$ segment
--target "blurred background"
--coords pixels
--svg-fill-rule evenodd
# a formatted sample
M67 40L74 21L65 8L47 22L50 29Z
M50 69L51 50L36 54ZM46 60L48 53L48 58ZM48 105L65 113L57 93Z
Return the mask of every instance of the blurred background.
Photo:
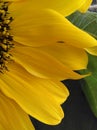
M93 4L96 4L97 2L97 0L93 0Z
M95 6L97 4L97 0L93 0L92 6L93 4ZM93 9L94 8L89 9L92 11L97 11L97 6Z
M37 130L97 130L97 119L93 114L91 111L87 101L81 89L80 82L83 82L81 81L75 81L70 80L62 82L65 83L67 86L70 92L70 95L68 99L62 106L65 114L65 118L62 120L61 124L60 124L56 126L52 126L46 125L32 118L31 119L34 124L34 125L36 129ZM97 0L94 0L93 3L93 5L97 4ZM97 8L92 8L91 11L97 11Z

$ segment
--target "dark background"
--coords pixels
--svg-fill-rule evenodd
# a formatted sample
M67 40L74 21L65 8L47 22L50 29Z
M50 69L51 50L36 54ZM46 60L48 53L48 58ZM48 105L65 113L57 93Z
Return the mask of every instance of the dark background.
M52 126L46 125L32 118L31 119L36 129L37 130L97 130L97 118L95 118L95 117L91 111L87 101L81 89L80 82L81 81L75 81L67 80L69 81L64 81L64 82L67 86L70 92L70 95L67 101L62 105L65 115L64 119L62 120L61 124L60 124L56 126ZM93 4L97 3L97 0L94 0Z
M97 0L93 0L93 4L97 4Z

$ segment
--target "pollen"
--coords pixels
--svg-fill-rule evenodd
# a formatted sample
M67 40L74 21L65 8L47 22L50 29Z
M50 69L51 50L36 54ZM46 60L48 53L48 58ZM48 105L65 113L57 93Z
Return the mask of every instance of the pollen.
M9 17L10 13L8 12L8 8L9 2L5 2L2 0L0 0L0 72L2 73L6 70L8 70L7 65L7 63L11 60L11 56L13 56L9 53L10 49L14 47L13 41L13 37L10 33L11 27L10 29L10 24L13 20L13 19L10 15Z

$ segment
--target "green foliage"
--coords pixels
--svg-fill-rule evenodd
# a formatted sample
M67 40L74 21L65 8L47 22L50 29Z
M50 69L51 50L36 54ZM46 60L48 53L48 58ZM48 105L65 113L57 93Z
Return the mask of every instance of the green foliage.
M84 77L84 82L82 79L81 83L82 89L88 101L91 108L91 109L96 117L97 117L97 57L95 56L89 55L89 61L87 69L87 71L92 73L91 76L89 76L85 78ZM81 29L85 31L91 35L95 38L97 39L97 13L95 12L90 12L88 11L87 13L83 14L78 12L74 13L68 17L67 18L75 25ZM82 74L84 73L84 70L79 72Z
M97 13L95 12L90 12L88 11L87 13L83 14L79 12L74 13L68 17L67 16L68 20L69 20L75 25L81 29L84 30L93 36L97 39Z
M85 78L84 77L84 82L83 80L80 82L82 87L82 89L88 101L91 108L91 109L96 117L97 117L97 57L95 56L93 56L89 55L89 59L88 70L89 71L91 72L91 76L89 76ZM80 73L83 73L83 71L80 71Z

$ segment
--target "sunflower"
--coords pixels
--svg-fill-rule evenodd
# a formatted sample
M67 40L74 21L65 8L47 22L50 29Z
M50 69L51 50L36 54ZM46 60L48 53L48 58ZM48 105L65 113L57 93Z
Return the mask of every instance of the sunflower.
M52 125L58 124L63 119L64 115L61 105L68 97L69 93L65 85L64 85L59 81L66 79L79 79L85 77L73 71L75 70L86 69L88 61L87 53L85 52L86 48L97 46L97 41L89 35L79 29L73 25L64 17L77 10L85 11L88 7L91 1L92 0L80 0L78 1L72 0L72 4L66 0L64 2L60 2L59 0L51 2L51 3L47 0L38 1L34 2L30 0L12 2L0 0L0 5L0 85L1 83L0 90L0 130L35 130L31 123L28 114L32 116L42 122Z

